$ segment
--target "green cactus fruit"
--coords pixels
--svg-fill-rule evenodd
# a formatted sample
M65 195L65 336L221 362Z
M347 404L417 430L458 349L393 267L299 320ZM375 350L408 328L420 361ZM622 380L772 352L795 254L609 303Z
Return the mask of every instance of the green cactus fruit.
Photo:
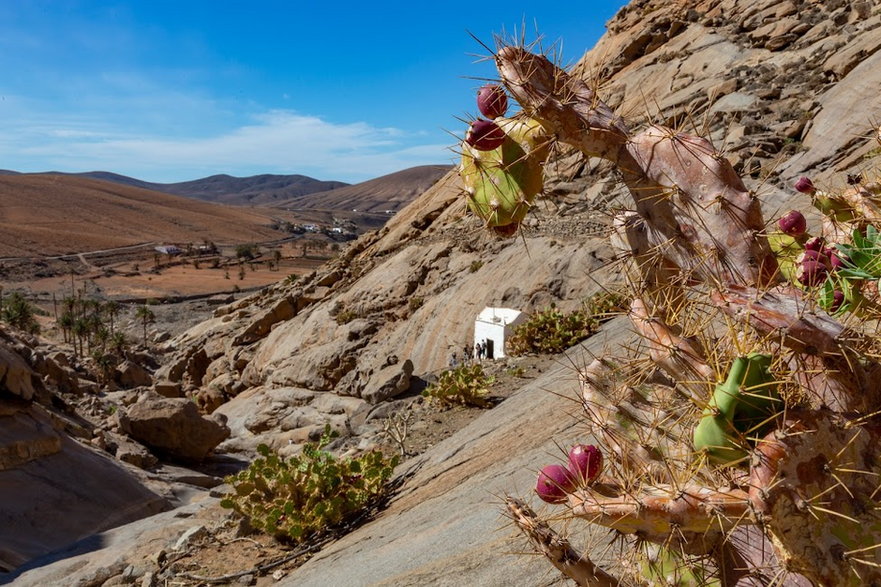
M728 418L720 413L708 413L706 411L695 429L693 438L695 451L704 451L712 464L723 466L732 466L744 460L749 453L740 442L739 436Z
M540 124L532 119L520 117L516 118L498 118L494 121L504 130L506 138L498 148L488 151L479 151L464 142L460 174L469 196L468 205L471 210L483 219L489 228L516 226L523 220L535 197L543 188L543 164L548 154L549 137Z
M755 427L760 427L782 408L774 376L770 373L771 355L751 352L746 358L740 357L734 360L727 380L716 388L714 398L720 405L723 398L732 403L731 421L739 432L755 436L756 432Z
M782 406L774 378L770 371L771 355L752 353L744 357L738 357L733 362L726 381L716 386L714 393L694 433L694 446L696 450L706 449L708 455L714 463L724 465L742 459L746 454L742 439L759 436Z
M771 356L759 353L752 353L745 357L738 357L733 361L726 381L716 386L715 390L708 409L711 413L715 413L716 409L730 421L739 433L748 433L754 427L767 419L778 411L780 402L773 376L770 372Z

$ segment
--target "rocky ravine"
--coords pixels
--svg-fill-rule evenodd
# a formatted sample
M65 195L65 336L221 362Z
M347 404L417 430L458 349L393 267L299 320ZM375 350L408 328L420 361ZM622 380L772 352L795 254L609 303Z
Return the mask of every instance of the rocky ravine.
M583 163L563 153L550 168L547 190L554 198L539 205L520 238L502 242L489 237L465 214L457 178L450 174L399 213L379 233L363 236L335 261L305 280L277 285L217 311L214 317L166 344L167 360L154 376L153 390L165 396L190 396L231 430L216 451L244 461L260 441L286 452L315 435L325 421L351 436L340 451L371 441L379 430L374 415L428 374L445 366L449 353L469 341L474 315L487 304L531 310L553 302L568 308L617 278L602 231L610 206L627 205L603 164ZM788 2L717 0L668 2L635 0L609 23L607 34L577 67L584 75L608 77L599 93L614 107L636 121L657 120L709 133L764 201L766 219L794 206L808 211L808 202L788 187L797 176L808 172L816 183L844 184L847 173L877 179L878 150L872 128L881 119L880 8L866 1ZM481 584L536 583L552 579L543 566L501 555L524 547L507 543L493 495L508 490L527 493L542 455L554 451L552 438L565 443L567 434L585 433L559 417L567 405L545 390L565 391L575 383L571 365L561 358L562 365L401 470L410 475L387 513L328 549L286 580L291 584L318 584L331 575L351 582L405 584ZM73 583L88 573L84 560L106 561L111 552L93 547L83 559L71 558L22 574L21 584L39 584L42 577L63 577ZM135 548L143 522L107 536L116 562L138 563L149 557ZM616 345L628 343L628 324L616 320L605 329ZM177 526L161 539L173 543L183 530ZM577 364L589 353L575 349L568 359ZM602 350L600 339L588 343L593 353Z

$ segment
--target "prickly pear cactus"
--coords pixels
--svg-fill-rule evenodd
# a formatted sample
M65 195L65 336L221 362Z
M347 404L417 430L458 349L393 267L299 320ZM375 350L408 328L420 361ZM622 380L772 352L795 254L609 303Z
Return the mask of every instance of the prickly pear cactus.
M463 144L462 176L470 208L492 229L513 234L541 187L542 167L554 142L612 162L633 198L633 207L614 218L612 242L630 257L626 271L634 287L630 318L643 343L637 356L600 357L580 371L583 413L605 462L603 473L589 483L561 483L552 500L573 519L568 532L577 533L579 525L608 528L609 540L601 541L606 563L597 564L560 535L520 498L506 499L508 515L554 566L579 584L881 585L881 378L878 291L881 262L881 184L820 191L805 177L795 185L826 216L812 236L799 212L780 219L777 230L767 230L758 199L746 188L725 157L708 140L654 124L636 132L584 82L523 47L500 44L494 55L502 85L522 108L514 119L495 118L506 134L505 144L485 152Z

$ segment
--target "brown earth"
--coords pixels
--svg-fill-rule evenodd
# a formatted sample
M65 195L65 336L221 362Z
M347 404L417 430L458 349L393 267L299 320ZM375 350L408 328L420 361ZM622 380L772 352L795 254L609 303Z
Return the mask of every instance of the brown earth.
M57 175L0 175L0 257L29 257L76 254L85 251L94 251L147 243L201 243L206 240L221 243L240 243L276 240L290 235L272 228L273 219L283 213L275 211L227 207L96 180Z

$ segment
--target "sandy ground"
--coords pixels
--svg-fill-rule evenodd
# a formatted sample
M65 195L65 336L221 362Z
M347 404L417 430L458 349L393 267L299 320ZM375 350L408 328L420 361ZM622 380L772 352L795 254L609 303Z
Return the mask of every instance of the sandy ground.
M283 260L278 270L269 270L265 263L235 264L213 268L207 263L201 263L198 269L190 263L146 269L142 263L136 273L132 264L119 265L107 269L90 272L84 275L48 277L27 282L26 287L41 301L55 294L58 299L70 295L73 287L78 291L85 287L87 294L114 299L161 298L182 296L209 295L258 288L278 281L291 274L303 275L312 271L324 263L323 259L300 259ZM21 282L3 284L7 288L21 286Z

